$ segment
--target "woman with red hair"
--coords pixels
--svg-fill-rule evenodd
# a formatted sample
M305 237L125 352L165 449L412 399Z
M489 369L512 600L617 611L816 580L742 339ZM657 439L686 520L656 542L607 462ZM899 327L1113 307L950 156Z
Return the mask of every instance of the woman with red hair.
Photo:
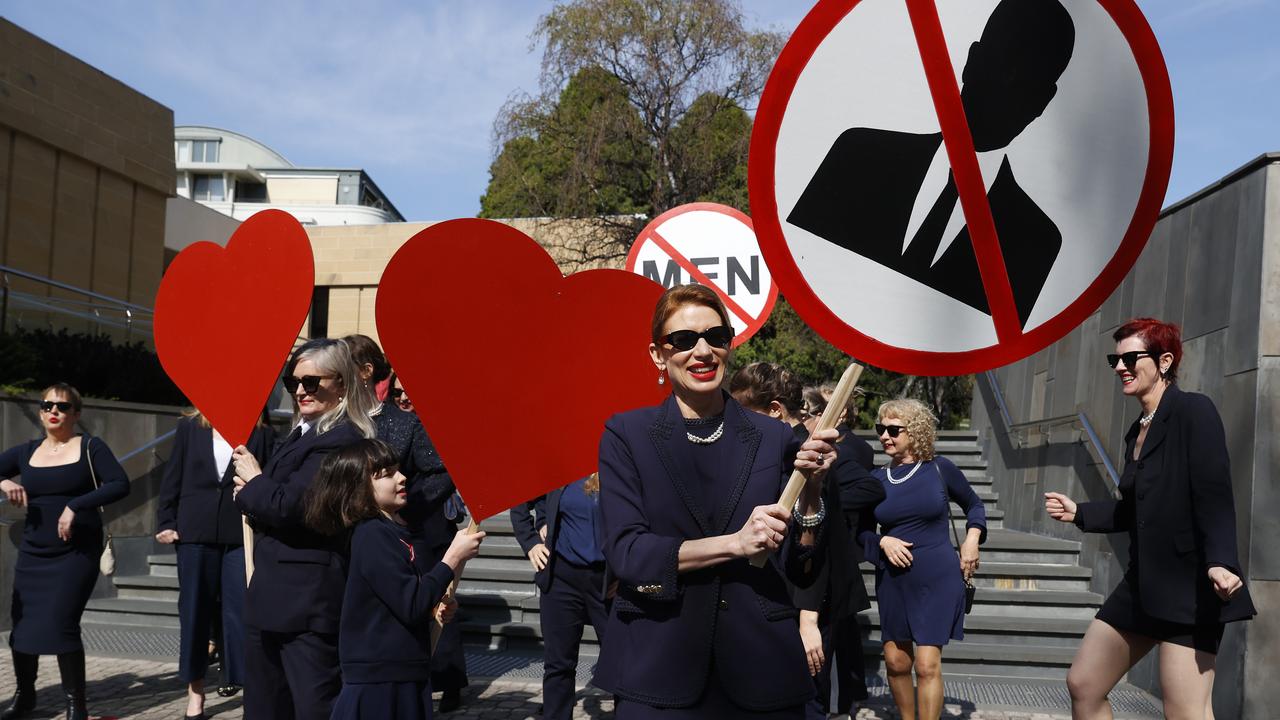
M1129 533L1129 568L1088 629L1067 677L1074 719L1112 717L1107 694L1136 662L1158 645L1164 711L1168 718L1212 718L1211 697L1216 657L1226 623L1248 619L1256 613L1241 577L1225 429L1213 402L1202 394L1181 391L1175 383L1183 349L1178 326L1147 317L1126 322L1113 335L1117 350L1106 359L1118 376L1123 394L1134 398L1142 408L1125 437L1125 466L1119 485L1120 499L1077 503L1062 493L1046 492L1046 511L1056 520L1073 523L1085 532Z

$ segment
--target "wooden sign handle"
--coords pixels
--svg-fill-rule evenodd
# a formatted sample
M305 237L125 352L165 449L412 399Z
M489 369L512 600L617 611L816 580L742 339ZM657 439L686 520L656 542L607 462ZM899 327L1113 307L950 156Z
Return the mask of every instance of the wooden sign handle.
M850 364L842 375L813 433L834 428L841 415L840 409L846 407L864 368L856 362ZM799 470L795 470L790 477L778 503L789 509L793 508L806 482L804 474ZM750 557L751 566L763 568L770 554L767 550Z
M443 631L443 625L433 617L430 633L431 654L434 655L441 636ZM457 568L454 579L450 584L449 588L442 600L442 602L454 596L460 579L465 568L465 562ZM468 526L466 532L470 534L480 531L480 525L473 519Z
M246 580L246 588L251 581L254 571L254 547L255 543L254 532L248 523L247 517L242 514L242 526Z

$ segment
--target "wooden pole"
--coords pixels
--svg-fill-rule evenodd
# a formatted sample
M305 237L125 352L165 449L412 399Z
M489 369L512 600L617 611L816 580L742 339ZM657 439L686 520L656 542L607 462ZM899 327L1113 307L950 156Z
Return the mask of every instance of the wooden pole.
M431 654L434 655L441 636L443 631L443 626L434 616L430 633ZM460 579L465 568L465 562L456 571L454 579L450 584L449 588L442 600L442 602L446 601L454 596ZM480 529L479 524L474 519L469 523L466 533L477 533Z
M855 388L864 368L860 364L851 363L842 375L817 425L814 429L814 433L835 427L841 415L841 411L846 405ZM779 501L780 504L789 509L793 508L806 482L804 474L799 470L795 470L790 477ZM770 554L768 551L756 554L750 558L751 565L758 568L764 567ZM828 509L830 513L834 509Z
M252 529L249 525L246 516L242 515L242 526L246 580L246 588L251 581L254 571L254 533Z

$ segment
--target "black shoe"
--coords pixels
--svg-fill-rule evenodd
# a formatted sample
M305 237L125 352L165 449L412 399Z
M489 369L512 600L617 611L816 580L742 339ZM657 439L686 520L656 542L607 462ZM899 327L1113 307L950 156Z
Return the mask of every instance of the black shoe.
M443 713L447 713L458 709L462 705L460 689L456 688L443 691L439 706L438 712Z
M36 707L36 697L34 689L24 690L20 688L13 697L11 702L0 715L0 720L17 720L26 716Z
M217 688L216 693L222 697L230 697L234 696L240 692L241 688L240 686L231 684L223 685Z
M184 720L206 720L206 717L202 712L195 715L188 715L184 714Z

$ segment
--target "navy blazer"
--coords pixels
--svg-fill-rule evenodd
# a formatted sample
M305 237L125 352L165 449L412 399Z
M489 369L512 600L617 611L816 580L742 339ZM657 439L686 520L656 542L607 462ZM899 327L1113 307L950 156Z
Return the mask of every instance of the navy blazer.
M661 405L616 415L607 422L600 448L601 499L607 563L619 581L593 683L625 699L658 707L685 707L699 702L712 665L726 691L739 706L757 711L792 707L808 701L814 694L785 577L801 587L812 583L822 560L823 529L815 546L807 549L794 542L796 527L764 568L755 568L742 558L693 572L678 573L678 550L684 541L738 532L756 506L776 504L791 473L799 442L787 425L745 409L726 395L724 435L720 441L732 444L733 460L723 469L735 481L714 516L699 507L690 469L690 448L674 395Z
M1216 408L1208 397L1169 386L1162 397L1137 460L1132 457L1140 426L1135 420L1125 437L1125 472L1136 464L1133 486L1121 485L1121 499L1079 503L1074 523L1086 532L1129 532L1132 574L1136 563L1137 590L1143 609L1156 618L1184 624L1224 622L1246 619L1256 614L1247 586L1226 603L1217 597L1206 571L1214 564L1225 567L1244 579L1237 553L1236 520L1225 431Z
M338 633L347 570L345 537L326 537L306 527L303 520L306 493L326 455L363 438L358 430L348 422L342 422L321 435L314 428L278 448L259 476L247 483L234 499L237 507L248 516L255 531L254 574L246 592L244 619L247 625L263 631Z
M157 505L157 531L176 530L181 543L221 544L238 546L243 544L241 515L232 498L235 474L234 463L229 463L222 477L218 478L212 446L213 431L192 418L184 418L177 423L172 451L166 462ZM258 426L253 431L246 446L262 465L269 461L275 433L267 426Z

